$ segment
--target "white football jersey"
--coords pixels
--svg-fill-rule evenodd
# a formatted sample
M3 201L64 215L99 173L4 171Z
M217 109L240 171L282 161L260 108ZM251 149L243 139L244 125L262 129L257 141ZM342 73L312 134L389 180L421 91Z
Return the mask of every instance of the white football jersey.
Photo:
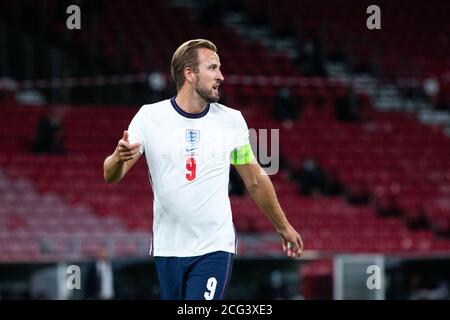
M130 123L128 131L130 143L141 142L140 152L145 154L154 196L154 215L152 248L154 256L171 256L182 257L197 256L216 251L236 253L236 234L233 223L228 191L230 155L234 149L250 144L247 125L240 111L232 109L217 103L208 104L202 113L194 114L185 113L176 103L175 98L156 103L142 106Z

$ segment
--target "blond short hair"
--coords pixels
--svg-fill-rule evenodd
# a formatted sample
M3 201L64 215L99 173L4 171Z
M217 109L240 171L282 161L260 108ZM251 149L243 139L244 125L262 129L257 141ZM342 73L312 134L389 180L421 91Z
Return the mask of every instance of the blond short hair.
M177 90L180 90L183 85L185 80L184 75L184 68L189 66L196 74L198 71L198 48L204 48L209 49L217 53L217 48L214 43L208 40L202 39L194 39L186 42L179 46L174 53L171 62L171 73L174 80L176 84Z

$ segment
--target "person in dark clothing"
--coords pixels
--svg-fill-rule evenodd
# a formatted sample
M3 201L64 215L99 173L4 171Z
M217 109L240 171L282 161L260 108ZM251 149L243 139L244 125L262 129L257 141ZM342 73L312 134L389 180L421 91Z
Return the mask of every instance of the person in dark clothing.
M329 170L326 179L326 186L325 191L326 195L331 197L336 196L338 196L343 195L346 189L342 182L341 182L336 174L330 173Z
M382 217L393 216L400 216L402 213L397 203L394 195L392 194L384 194L375 197L374 206L376 211L378 215Z
M369 202L371 197L368 185L363 181L361 181L356 184L348 188L346 192L346 198L348 203L355 206L360 205L367 205Z
M107 300L114 299L114 279L113 268L112 263L108 256L107 249L102 248L92 264L88 268L86 275L85 295L86 299L94 299Z
M339 121L346 122L356 122L362 120L362 116L361 103L358 98L352 87L348 87L346 94L342 98L338 98L335 103L335 111L336 117Z
M63 109L53 108L41 118L37 126L36 135L36 139L33 148L33 152L38 154L43 153L48 153L59 154L65 152L64 143L64 137L62 127Z
M314 159L308 158L303 162L303 166L295 175L295 177L299 183L301 192L301 194L306 196L318 194L326 195L327 182L326 175L322 168L317 165Z
M278 120L284 121L285 120L292 120L298 118L298 110L296 102L289 89L283 86L278 92L275 98L275 101L273 107L273 117Z
M327 73L324 66L324 54L323 43L318 35L313 37L297 43L297 56L294 61L294 63L297 67L302 75L308 77L312 77L316 76L321 77L326 77Z

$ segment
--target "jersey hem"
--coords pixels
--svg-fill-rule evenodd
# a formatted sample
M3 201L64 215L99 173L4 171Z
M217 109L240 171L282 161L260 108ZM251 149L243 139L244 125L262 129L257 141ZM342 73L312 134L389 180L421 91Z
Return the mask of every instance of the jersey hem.
M236 254L236 250L235 250L234 246L232 247L226 247L228 248L223 247L219 247L213 248L197 251L191 251L187 252L183 250L184 251L180 251L174 250L176 251L164 250L159 250L155 248L153 248L153 256L156 257L192 257L199 256L218 251L222 251L234 254Z

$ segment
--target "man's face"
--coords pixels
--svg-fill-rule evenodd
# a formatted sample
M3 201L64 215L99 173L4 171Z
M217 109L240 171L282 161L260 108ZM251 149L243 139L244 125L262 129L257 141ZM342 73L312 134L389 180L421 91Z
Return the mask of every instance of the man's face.
M224 78L220 70L220 65L221 67L219 56L214 51L204 48L199 48L198 51L198 73L194 74L196 78L194 88L197 94L201 97L208 103L214 103L218 101L220 97L218 88L223 80L224 82Z

